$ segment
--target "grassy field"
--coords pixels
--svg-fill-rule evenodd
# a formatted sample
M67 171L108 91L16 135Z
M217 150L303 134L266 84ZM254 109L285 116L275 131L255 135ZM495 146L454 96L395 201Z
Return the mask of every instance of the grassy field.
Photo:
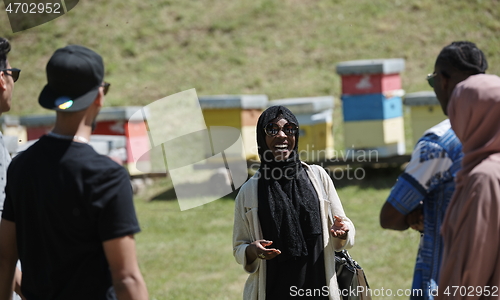
M218 200L197 208L181 212L171 187L171 181L162 179L136 198L136 206L143 232L137 235L138 250L141 267L149 288L151 299L170 299L174 300L191 299L241 299L244 283L247 277L241 266L237 264L232 255L232 233L234 202L231 197ZM419 235L413 231L398 232L381 229L378 222L378 214L399 171L395 169L366 170L366 177L363 181L338 180L336 184L346 212L356 226L356 244L350 253L364 268L372 289L391 289L395 294L398 289L407 289L411 287L411 281ZM380 296L373 299L405 299L408 297L384 297Z

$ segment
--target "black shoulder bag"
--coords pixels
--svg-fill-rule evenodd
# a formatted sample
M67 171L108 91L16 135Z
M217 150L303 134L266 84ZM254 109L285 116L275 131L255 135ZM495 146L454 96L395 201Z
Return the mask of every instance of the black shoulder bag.
M340 296L341 294L343 300L371 300L371 291L369 291L369 285L363 270L359 264L354 260L352 259L347 250L335 251L335 266Z

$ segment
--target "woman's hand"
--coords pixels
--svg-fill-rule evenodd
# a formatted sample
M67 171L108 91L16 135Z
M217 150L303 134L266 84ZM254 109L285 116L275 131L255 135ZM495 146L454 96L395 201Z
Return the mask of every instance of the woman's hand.
M343 240L347 239L347 236L349 229L339 216L334 216L334 222L330 230L332 236Z
M281 254L281 251L277 249L272 248L270 249L264 248L268 246L269 246L273 243L272 241L262 240L257 240L253 242L246 248L247 263L250 264L252 263L258 258L267 260L275 258L277 255Z

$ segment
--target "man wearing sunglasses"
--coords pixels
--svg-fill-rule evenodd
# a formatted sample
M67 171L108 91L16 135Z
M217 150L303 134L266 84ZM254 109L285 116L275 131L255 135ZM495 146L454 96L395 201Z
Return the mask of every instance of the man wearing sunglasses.
M443 243L440 231L446 210L455 189L454 177L459 170L462 159L462 145L452 129L449 120L445 120L425 132L416 145L410 161L402 175L400 175L380 213L380 223L383 228L398 230L405 230L410 227L423 233L416 261L412 289L422 291L420 295L413 294L409 299L433 299L437 292L443 293L437 286L440 269ZM433 74L427 75L427 80L435 92L445 114L450 96L457 84L474 74L484 73L487 67L487 61L482 51L473 43L460 41L452 43L442 49L437 58Z
M14 83L18 80L21 70L15 68L11 68L9 61L7 60L7 56L11 49L10 43L7 39L0 37L0 114L10 111L12 96L14 88ZM0 132L0 214L2 213L4 204L5 196L6 175L8 166L11 160L10 154L5 146L2 134ZM20 289L21 277L21 273L19 269L15 267L14 286L14 290L17 294L21 294ZM13 300L22 299L18 296L14 295ZM0 264L0 270L2 267Z
M6 300L13 274L13 265L19 254L23 270L21 291L27 299L148 299L148 293L137 262L134 235L140 231L133 204L133 197L128 172L108 157L99 154L88 144L93 125L103 103L109 84L104 82L104 66L101 56L88 48L76 45L71 45L55 51L46 66L47 82L39 97L39 104L45 108L57 111L55 126L50 132L12 160L7 176L5 208L0 227L0 261L7 261L4 268L0 269L0 300Z

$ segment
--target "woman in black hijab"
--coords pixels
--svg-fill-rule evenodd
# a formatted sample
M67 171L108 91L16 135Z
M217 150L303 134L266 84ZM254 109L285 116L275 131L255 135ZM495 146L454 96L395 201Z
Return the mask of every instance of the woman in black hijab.
M257 123L257 141L261 163L259 170L240 190L236 199L233 241L235 259L251 274L246 284L243 298L255 300L272 299L295 299L301 296L311 299L339 299L334 264L334 251L352 247L354 240L354 227L351 221L346 217L332 182L325 170L317 166L310 166L300 161L298 151L299 125L297 119L285 106L272 106L262 113Z

